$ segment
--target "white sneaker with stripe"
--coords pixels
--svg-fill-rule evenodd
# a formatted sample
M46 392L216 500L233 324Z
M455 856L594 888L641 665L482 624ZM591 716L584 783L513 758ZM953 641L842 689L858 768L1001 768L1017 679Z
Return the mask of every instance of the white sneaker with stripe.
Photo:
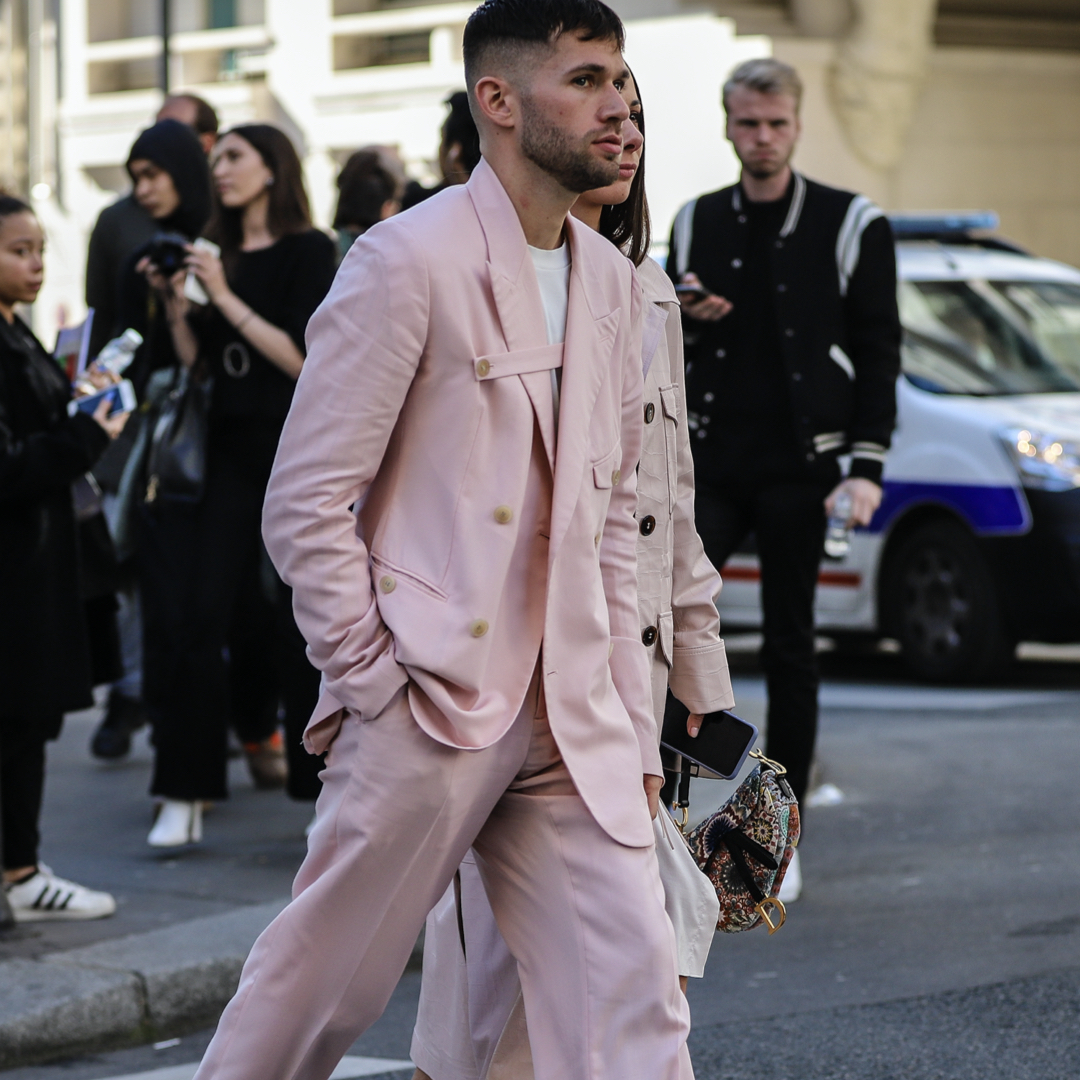
M102 918L112 915L116 909L116 902L110 894L92 890L57 876L45 864L39 864L37 872L19 883L4 885L5 894L16 922L55 920L85 920Z

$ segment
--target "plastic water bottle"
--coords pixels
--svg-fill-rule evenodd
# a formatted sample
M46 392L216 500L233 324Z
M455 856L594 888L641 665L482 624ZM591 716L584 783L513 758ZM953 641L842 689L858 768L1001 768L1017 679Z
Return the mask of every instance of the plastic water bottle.
M850 550L852 529L849 525L852 509L852 496L846 491L841 491L835 500L833 510L828 519L824 543L824 550L827 557L838 560L845 558Z
M94 363L96 367L119 377L131 363L138 348L143 342L143 337L138 331L132 328L128 328L120 336L109 341L101 350Z

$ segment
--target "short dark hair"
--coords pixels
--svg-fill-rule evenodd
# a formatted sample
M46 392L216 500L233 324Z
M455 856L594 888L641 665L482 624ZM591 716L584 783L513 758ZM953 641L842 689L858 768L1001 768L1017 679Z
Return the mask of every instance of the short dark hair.
M334 229L352 228L364 231L380 221L383 206L397 196L398 182L382 164L376 151L370 150L359 150L352 154L346 162L337 179L339 196L333 225Z
M455 91L444 101L450 110L443 125L442 134L444 145L451 146L456 143L461 146L461 165L470 175L479 163L481 156L478 130L469 108L467 91Z
M485 0L468 19L464 32L463 53L467 86L472 89L483 73L479 70L492 50L507 52L515 49L553 47L558 38L567 33L577 34L582 40L613 40L621 51L625 40L623 24L615 12L599 0Z
M312 227L309 203L303 181L302 165L293 143L283 131L269 124L243 124L230 129L225 135L234 134L248 142L258 153L273 176L273 183L270 189L267 224L269 232L276 240L284 235L305 232ZM242 210L226 208L215 195L213 214L206 231L206 236L221 245L226 267L238 255L242 241Z
M195 110L195 119L191 126L197 135L217 135L219 128L219 119L215 109L204 99L194 94L185 92L168 95L167 100L182 100L190 102Z

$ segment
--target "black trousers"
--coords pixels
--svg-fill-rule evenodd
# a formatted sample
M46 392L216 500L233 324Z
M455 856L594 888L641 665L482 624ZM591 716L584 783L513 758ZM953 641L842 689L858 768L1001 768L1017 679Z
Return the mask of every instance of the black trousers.
M227 649L239 609L257 617L257 610L239 602L261 572L263 557L260 536L261 510L277 440L277 431L256 425L240 424L211 434L204 499L196 506L159 500L143 510L139 553L144 619L144 695L154 724L155 766L151 789L153 795L186 800L227 798L227 729L234 712L230 694L235 684L229 669ZM287 744L297 743L318 698L319 676L307 661L303 640L293 621L290 589L273 576L274 648L267 653L265 670L284 706ZM305 799L317 796L320 762L301 751L290 755L290 793ZM252 684L252 661L247 655L241 686ZM235 712L250 718L251 710L243 702Z
M814 650L813 607L825 527L824 500L839 478L826 481L749 483L734 485L715 485L699 479L696 486L696 523L707 554L716 567L720 569L752 530L756 536L760 564L764 643L761 654L768 688L768 725L766 755L786 766L795 796L801 801L807 788L817 732L819 675Z
M47 731L40 725L29 724L20 717L4 716L0 718L0 830L3 840L2 851L3 869L10 870L37 865L40 839L39 826L45 776Z

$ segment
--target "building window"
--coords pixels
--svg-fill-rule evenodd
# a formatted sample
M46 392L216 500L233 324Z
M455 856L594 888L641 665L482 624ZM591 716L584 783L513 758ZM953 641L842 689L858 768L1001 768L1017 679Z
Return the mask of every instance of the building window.
M155 56L130 60L92 62L88 64L88 87L90 95L157 88L160 78L160 58Z
M365 35L347 35L335 36L333 40L334 71L349 70L382 66L430 62L430 30L419 32L379 36Z

